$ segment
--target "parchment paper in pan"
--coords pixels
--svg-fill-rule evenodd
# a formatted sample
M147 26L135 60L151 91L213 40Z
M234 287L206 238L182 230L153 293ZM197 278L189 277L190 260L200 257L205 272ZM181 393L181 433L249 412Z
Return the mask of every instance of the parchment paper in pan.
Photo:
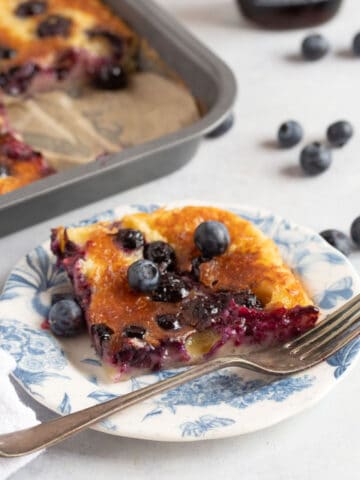
M17 100L13 98L7 100L7 110L11 126L22 134L26 142L43 153L50 163L59 170L92 161L99 155L106 152L116 152L126 147L142 143L176 131L195 122L199 117L199 111L195 100L184 86L173 80L152 71L133 74L128 88L115 92L94 90L88 87L76 87L70 91L58 90L36 94L33 98Z

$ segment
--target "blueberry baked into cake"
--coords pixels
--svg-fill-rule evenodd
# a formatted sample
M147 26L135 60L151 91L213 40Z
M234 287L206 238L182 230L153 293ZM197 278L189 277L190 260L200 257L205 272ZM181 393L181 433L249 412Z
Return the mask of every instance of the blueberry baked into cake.
M72 282L75 300L63 299L53 305L49 315L50 325L55 333L66 335L76 333L82 314L85 319L94 347L105 363L114 367L114 380L164 368L182 366L199 362L212 356L231 352L246 345L266 344L291 338L313 327L319 314L300 282L284 263L275 244L249 222L230 212L216 208L191 206L171 210L160 209L152 213L139 213L128 215L115 222L102 222L89 226L73 228L58 227L52 231L51 248L57 258L59 268L64 268Z
M100 0L1 0L0 26L0 116L4 120L0 122L0 194L7 193L56 171L47 164L40 153L34 151L24 143L23 152L19 157L5 153L13 151L15 141L18 149L21 138L5 120L8 104L17 99L25 99L34 94L55 89L71 87L79 83L92 85L95 89L112 91L127 88L129 75L136 70L140 39L133 31Z

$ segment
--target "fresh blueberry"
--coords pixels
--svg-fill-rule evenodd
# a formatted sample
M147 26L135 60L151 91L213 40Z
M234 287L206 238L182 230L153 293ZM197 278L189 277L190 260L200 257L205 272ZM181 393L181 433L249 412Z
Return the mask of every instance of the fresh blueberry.
M59 15L54 14L50 15L39 24L37 29L37 33L40 38L58 36L67 37L69 36L72 23L72 21L70 18Z
M339 147L343 146L350 140L353 135L354 131L352 125L347 121L337 121L329 126L327 130L327 138L329 142L332 146Z
M312 61L317 60L325 56L328 52L330 48L329 44L326 38L321 35L317 34L312 34L305 38L302 43L302 53L305 59Z
M181 325L176 315L172 314L161 314L163 315L158 315L156 319L157 322L160 327L161 328L165 330L177 330L181 328Z
M146 329L140 326L134 325L130 325L125 328L123 332L123 335L129 338L135 338L142 339L144 338L146 333Z
M15 10L15 15L19 17L24 18L39 15L45 12L47 8L47 2L45 1L34 0L31 0L20 3Z
M217 138L223 135L229 131L233 126L234 124L235 118L233 112L226 117L226 118L220 125L208 133L206 134L206 138L212 139Z
M73 299L64 299L51 306L49 313L49 317L48 317L50 328L55 335L67 337L74 336L83 331L85 324L81 308Z
M335 229L329 229L321 232L320 234L327 242L346 256L350 255L352 248L350 239L347 235L342 232Z
M15 57L17 52L16 51L15 49L5 46L0 46L0 60L6 60L11 59Z
M176 262L176 256L175 251L171 245L165 242L161 241L155 241L148 244L144 246L144 258L148 259L158 265L161 270L174 270Z
M0 178L5 178L9 176L10 176L10 172L9 168L5 165L4 164L0 164Z
M305 172L309 175L316 175L322 173L330 167L332 160L332 155L330 150L316 141L303 149L300 156L300 162L301 166Z
M103 90L117 90L125 88L128 84L128 80L127 75L123 68L119 63L113 62L105 62L96 70L93 78L93 82L96 87Z
M350 233L351 231L351 237L354 242L357 246L360 246L360 217L358 217L352 222Z
M356 56L360 56L360 32L356 34L353 40L353 44L352 46L353 48L353 52Z
M115 235L115 241L121 245L124 249L129 250L134 250L139 248L144 245L144 236L140 231L132 229L122 229Z
M140 259L131 265L128 269L127 275L128 281L130 288L136 291L145 293L154 291L158 286L160 282L160 277L159 270L156 264L148 260Z
M223 223L216 221L207 221L200 224L195 230L194 239L196 245L203 255L211 258L223 254L227 249L230 243L230 235L227 227Z
M91 334L98 337L100 344L110 340L114 332L111 328L104 324L93 324L91 327Z
M281 147L285 148L289 148L294 146L298 144L302 140L303 136L303 130L300 124L295 121L291 120L283 123L280 127L278 131L278 142Z
M175 303L180 301L185 298L189 295L189 290L188 286L183 279L175 275L170 273L165 274L161 275L160 282L157 288L152 293L151 299L155 301Z

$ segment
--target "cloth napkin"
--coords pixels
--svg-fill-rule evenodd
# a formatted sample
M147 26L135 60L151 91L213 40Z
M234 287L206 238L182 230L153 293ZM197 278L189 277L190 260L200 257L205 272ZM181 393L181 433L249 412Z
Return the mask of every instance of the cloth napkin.
M15 389L9 378L9 373L14 370L16 366L13 358L7 353L0 349L0 434L22 429L35 425L39 423L36 419L34 412L23 404L19 399ZM28 456L16 458L0 458L0 480L4 480L10 475L15 472L37 456L38 452Z

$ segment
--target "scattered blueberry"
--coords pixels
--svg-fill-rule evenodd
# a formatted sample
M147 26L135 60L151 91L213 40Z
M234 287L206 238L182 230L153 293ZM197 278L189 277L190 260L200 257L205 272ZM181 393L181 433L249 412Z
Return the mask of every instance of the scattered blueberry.
M330 48L329 44L326 38L321 35L317 34L312 34L305 38L302 43L302 53L305 59L312 61L317 60L325 56L328 52Z
M117 90L125 88L128 84L128 80L127 75L123 68L119 63L113 62L105 62L96 70L93 78L93 82L96 87L103 90Z
M298 144L302 140L303 136L303 130L300 124L295 121L291 120L283 123L280 127L278 131L278 142L281 147L285 148L289 148L294 146Z
M10 171L8 167L6 165L0 164L0 178L5 178L9 176L10 176Z
M184 280L174 274L166 273L161 276L160 282L157 288L152 293L151 297L153 301L166 302L175 303L180 301L185 298L189 295L189 289L187 285Z
M351 231L351 237L354 242L357 246L360 246L360 217L358 217L352 222L350 233Z
M123 332L123 335L129 338L135 338L142 339L144 338L146 333L146 329L140 326L132 325L130 325L125 328Z
M148 259L158 265L161 270L174 270L176 263L176 256L175 251L171 245L165 242L161 241L155 241L148 244L144 246L144 258Z
M63 299L53 305L50 309L48 317L50 328L55 335L67 337L74 336L83 331L85 324L81 308L73 299Z
M164 314L162 315L158 315L156 319L157 322L160 327L161 328L165 330L177 330L181 328L181 325L176 315L172 314Z
M356 56L360 56L360 32L356 34L353 40L353 44L352 46L353 48L353 52Z
M154 291L158 286L160 282L160 277L159 270L156 264L148 260L140 259L131 265L128 269L127 276L129 285L133 290L145 293Z
M213 130L206 134L206 138L212 139L217 138L223 135L229 131L232 127L234 123L235 119L233 112L226 117L226 118L222 123Z
M140 231L132 229L122 229L115 235L115 241L121 245L125 249L130 250L134 250L139 248L144 245L144 236Z
M60 36L65 37L69 36L72 23L72 21L70 18L59 15L54 14L50 15L45 19L38 25L37 32L38 36L42 38L47 37Z
M223 254L228 248L230 241L230 235L228 229L223 223L215 221L207 221L200 224L195 230L194 239L196 245L203 255L211 258Z
M111 328L104 324L93 324L91 327L91 334L97 336L101 344L104 342L109 341L114 333L114 332Z
M329 142L332 146L341 147L345 145L349 141L353 135L354 131L352 125L347 121L337 121L329 126L327 130L327 138Z
M15 15L19 17L24 18L39 15L45 12L47 8L47 3L46 1L34 0L29 0L31 1L26 1L19 4L15 10Z
M15 49L5 46L0 46L0 60L6 60L11 59L15 57L17 52L16 51Z
M301 166L305 172L309 175L316 175L322 173L330 167L332 160L332 155L330 150L316 141L303 149L300 156L300 162Z
M350 239L347 235L340 231L334 229L330 229L321 232L320 234L327 242L346 256L350 255L352 248Z

